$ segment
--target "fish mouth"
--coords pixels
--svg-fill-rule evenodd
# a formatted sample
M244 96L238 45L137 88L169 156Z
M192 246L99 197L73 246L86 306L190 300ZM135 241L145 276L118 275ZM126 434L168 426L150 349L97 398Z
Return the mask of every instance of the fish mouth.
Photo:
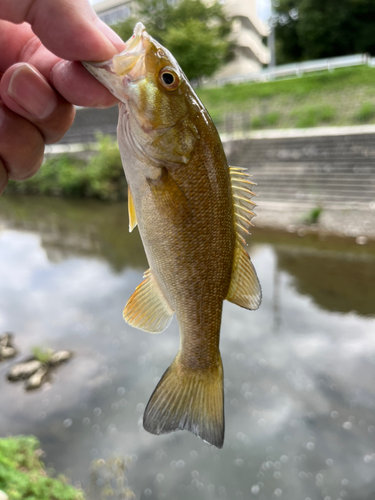
M128 85L146 77L145 54L150 41L150 37L142 23L138 22L135 26L132 37L126 42L126 46L124 50L109 60L101 63L87 62L82 62L83 66L121 101L129 98L125 90Z

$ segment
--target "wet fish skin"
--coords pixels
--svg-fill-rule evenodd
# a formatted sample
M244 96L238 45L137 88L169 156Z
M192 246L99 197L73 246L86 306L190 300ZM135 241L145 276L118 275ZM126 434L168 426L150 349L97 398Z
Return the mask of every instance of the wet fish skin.
M168 326L175 311L180 329L180 349L175 359L163 376L151 397L144 414L144 428L156 435L179 429L187 429L220 449L224 439L223 370L219 347L220 330L223 300L227 299L249 309L257 309L261 300L261 290L255 271L241 241L250 224L252 209L250 182L242 169L229 169L218 133L210 117L172 55L148 35L142 24L138 23L124 51L112 60L101 64L85 64L86 68L120 99L118 141L129 188L129 209L130 231L138 224L150 268L125 307L124 318L131 325L153 333L161 332Z

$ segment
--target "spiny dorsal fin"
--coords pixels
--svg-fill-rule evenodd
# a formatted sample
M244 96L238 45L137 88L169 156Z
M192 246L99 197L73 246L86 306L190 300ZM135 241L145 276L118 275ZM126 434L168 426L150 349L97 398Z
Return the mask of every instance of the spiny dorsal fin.
M137 219L134 204L133 198L130 189L129 185L128 187L128 205L129 225L129 232L133 232L132 231L137 224Z
M250 234L249 229L252 225L251 220L255 215L253 210L255 203L250 200L256 194L251 191L250 186L255 185L251 180L245 169L240 167L230 167L230 172L231 182L235 221L234 220L237 237L231 281L229 291L226 298L227 300L247 309L257 309L260 305L262 296L260 284L254 268L250 258L244 247L246 244L244 235Z
M245 235L249 235L249 229L252 225L251 220L255 215L253 208L257 205L250 200L256 194L251 190L251 186L256 184L250 181L250 176L247 174L246 169L239 167L229 167L230 173L234 210L235 216L236 232L239 239L246 244L244 238Z
M123 314L124 319L132 326L151 333L159 333L168 327L172 319L173 312L164 296L153 275L150 269L144 273L144 279L141 284L137 287L135 291L128 301L124 309Z

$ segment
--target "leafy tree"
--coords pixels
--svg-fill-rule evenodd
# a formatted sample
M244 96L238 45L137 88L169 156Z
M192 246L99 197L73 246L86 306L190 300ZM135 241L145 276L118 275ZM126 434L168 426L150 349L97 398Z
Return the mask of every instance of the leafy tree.
M375 54L375 31L373 27L375 20L375 2L371 0L274 0L276 32L276 59L279 64L295 61L362 53Z
M176 58L189 79L199 80L203 77L211 76L224 62L230 58L234 45L229 39L231 31L231 22L226 16L221 5L217 2L207 6L202 0L182 0L172 6L170 0L139 0L136 16L114 26L115 31L125 40L131 36L135 23L140 20L144 23L148 32L163 45L167 47Z

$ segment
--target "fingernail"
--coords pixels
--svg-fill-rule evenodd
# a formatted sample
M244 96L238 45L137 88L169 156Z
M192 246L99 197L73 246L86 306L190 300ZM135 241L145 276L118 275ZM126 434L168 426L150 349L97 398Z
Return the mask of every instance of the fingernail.
M53 112L57 104L57 99L54 91L42 76L28 64L23 64L15 70L10 80L7 92L9 96L21 106L36 119L45 119Z
M97 27L114 46L119 51L123 50L125 46L124 42L119 35L113 31L110 27L101 20L99 19L96 23Z

